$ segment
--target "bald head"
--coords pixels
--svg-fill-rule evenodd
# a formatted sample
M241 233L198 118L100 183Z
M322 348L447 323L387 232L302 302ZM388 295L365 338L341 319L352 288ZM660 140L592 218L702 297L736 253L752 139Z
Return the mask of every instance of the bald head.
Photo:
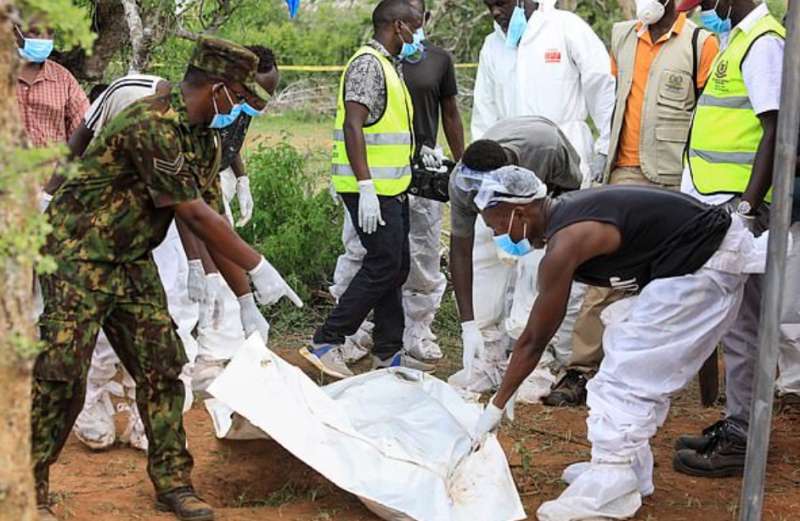
M422 13L407 0L382 0L374 10L372 16L373 27L376 32L399 21L403 22L409 25L416 26L421 24Z

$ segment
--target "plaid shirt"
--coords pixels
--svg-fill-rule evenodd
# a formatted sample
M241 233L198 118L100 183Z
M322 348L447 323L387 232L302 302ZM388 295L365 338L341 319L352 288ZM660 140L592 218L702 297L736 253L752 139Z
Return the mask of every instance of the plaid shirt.
M89 101L77 81L68 70L52 61L47 60L34 81L29 83L18 76L17 89L17 100L21 119L29 139L34 146L41 147L56 143L66 143L71 135L77 129L89 107Z

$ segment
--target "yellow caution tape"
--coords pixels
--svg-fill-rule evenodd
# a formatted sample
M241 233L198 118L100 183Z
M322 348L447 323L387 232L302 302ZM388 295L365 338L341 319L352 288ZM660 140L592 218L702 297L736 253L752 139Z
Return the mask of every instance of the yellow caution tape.
M279 71L304 72L340 72L344 71L345 67L344 65L286 65L280 66L279 64ZM455 68L460 69L467 69L476 68L478 64L476 63L465 63L461 64L455 64Z

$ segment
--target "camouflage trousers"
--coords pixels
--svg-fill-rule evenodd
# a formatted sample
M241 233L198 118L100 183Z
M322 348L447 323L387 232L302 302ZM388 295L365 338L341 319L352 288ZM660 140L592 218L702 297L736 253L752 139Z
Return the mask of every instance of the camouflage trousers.
M193 461L187 449L182 414L184 387L178 376L187 359L168 310L165 295L153 259L121 264L109 264L89 262L61 262L56 273L40 278L45 308L39 322L43 350L35 360L32 396L32 456L39 504L48 502L49 468L57 459L83 406L87 373L97 336L102 328L122 363L136 382L136 400L149 442L147 470L158 494L192 483L190 477Z

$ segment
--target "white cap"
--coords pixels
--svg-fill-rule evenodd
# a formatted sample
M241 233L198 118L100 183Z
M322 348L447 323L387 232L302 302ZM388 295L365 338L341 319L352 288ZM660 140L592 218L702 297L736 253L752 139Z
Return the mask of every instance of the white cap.
M461 189L475 194L474 202L480 211L503 202L515 204L526 204L547 196L547 186L532 171L515 165L505 166L493 171L484 172L474 171L460 164L456 177L456 186Z

